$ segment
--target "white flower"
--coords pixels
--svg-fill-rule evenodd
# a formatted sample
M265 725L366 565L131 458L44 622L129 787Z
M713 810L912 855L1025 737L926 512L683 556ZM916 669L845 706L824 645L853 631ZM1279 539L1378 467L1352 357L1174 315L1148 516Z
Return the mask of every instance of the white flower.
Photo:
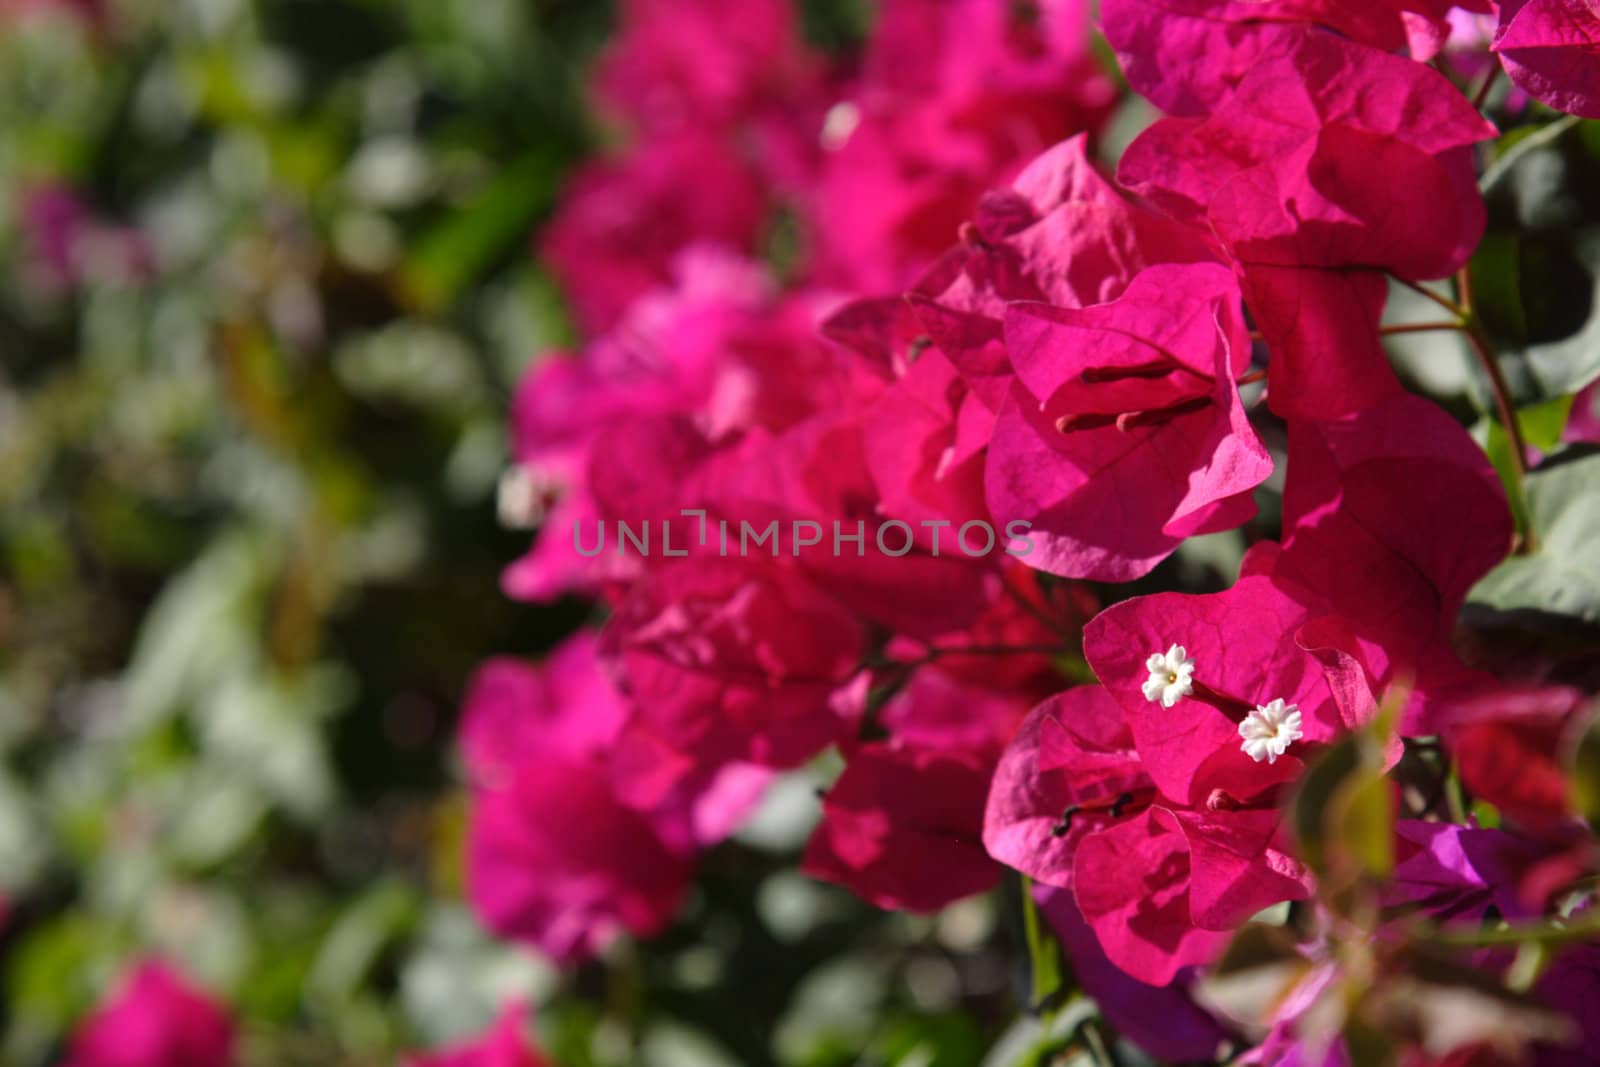
M1195 665L1182 646L1174 644L1164 653L1154 653L1145 661L1150 677L1141 685L1142 692L1146 699L1153 702L1159 700L1164 707L1171 708L1181 699L1192 692Z
M1279 697L1266 705L1258 705L1239 725L1238 733L1243 740L1242 750L1258 763L1266 759L1269 764L1285 753L1290 744L1302 738L1302 717L1297 705L1287 703Z

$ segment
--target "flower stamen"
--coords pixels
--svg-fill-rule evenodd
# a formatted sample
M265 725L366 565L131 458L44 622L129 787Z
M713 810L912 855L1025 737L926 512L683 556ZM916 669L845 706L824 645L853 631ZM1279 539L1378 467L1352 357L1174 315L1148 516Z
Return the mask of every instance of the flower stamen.
M1193 679L1195 664L1188 656L1184 646L1174 644L1164 653L1155 653L1148 657L1146 664L1149 676L1140 689L1147 700L1153 702L1159 700L1163 707L1171 708L1181 699L1192 694L1194 686Z
M1297 705L1287 703L1280 697L1265 705L1258 705L1239 725L1238 732L1242 740L1241 749L1256 762L1275 763L1276 759L1285 753L1290 745L1303 737L1302 717Z

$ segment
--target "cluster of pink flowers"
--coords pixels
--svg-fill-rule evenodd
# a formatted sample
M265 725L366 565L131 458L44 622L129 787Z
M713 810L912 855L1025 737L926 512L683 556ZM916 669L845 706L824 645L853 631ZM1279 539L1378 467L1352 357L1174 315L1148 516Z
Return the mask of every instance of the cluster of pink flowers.
M1432 60L1469 16L1499 18L1489 46L1522 93L1573 114L1600 115L1600 15L1590 0L1247 0L1100 0L1100 25L1131 87L1163 112L1106 171L1095 160L1119 91L1093 58L1086 0L885 0L860 64L839 65L806 48L787 0L623 0L620 34L598 65L596 93L621 147L579 170L538 248L569 297L585 339L577 352L545 354L518 390L512 428L524 518L542 524L533 548L505 572L506 593L532 602L585 595L609 616L536 664L506 658L484 665L467 694L460 741L473 792L467 875L471 902L492 930L568 962L595 956L620 934L648 938L674 920L702 851L734 832L776 775L834 749L844 770L825 792L803 868L882 907L926 912L995 886L1006 866L1029 876L1081 983L1119 1030L1168 1059L1210 1059L1242 1031L1198 1006L1189 987L1253 915L1318 891L1284 824L1283 801L1330 745L1387 723L1382 762L1394 767L1407 739L1440 739L1473 796L1499 807L1503 829L1402 819L1386 902L1443 918L1538 917L1593 863L1558 757L1586 694L1531 678L1502 678L1463 663L1450 638L1468 589L1512 550L1516 528L1498 475L1454 416L1403 388L1384 351L1380 322L1392 282L1415 286L1462 271L1486 229L1475 164L1498 130ZM1252 543L1236 581L1221 593L1122 595L1086 584L1141 580L1191 538L1250 524L1267 479L1282 485L1281 538ZM1249 1054L1258 1063L1309 1062L1300 1026L1340 963L1307 949L1311 970ZM1562 992L1593 984L1600 961L1588 948L1561 958L1539 987L1567 1015L1582 1057L1600 1052L1595 1013ZM674 551L584 551L579 529L603 522L678 533ZM500 1060L470 1050L419 1063L530 1062L513 1013L488 1038ZM1025 531L1026 550L952 551L952 540L970 526ZM727 529L834 530L728 552ZM154 1063L93 1056L116 1005L84 1031L82 1064ZM182 1040L220 1049L226 1028L208 1023ZM1486 1036L1414 1058L1436 1063Z
M576 635L539 666L500 660L483 669L468 695L461 738L476 798L468 851L470 896L492 929L568 960L593 954L621 931L646 937L671 921L693 876L695 854L734 831L775 774L837 747L847 766L826 797L804 866L885 907L931 910L994 885L1002 872L981 844L985 799L996 762L1027 710L1058 684L1048 653L1072 646L1094 600L1077 584L1042 585L992 520L984 486L996 416L1008 387L1000 367L968 376L962 363L985 359L977 332L963 348L936 339L998 325L983 315L1003 298L984 294L991 253L966 222L987 187L1016 178L1045 211L1066 206L1065 170L1112 203L1117 197L1086 161L1080 139L1028 166L1031 157L1106 120L1116 93L1091 59L1083 6L909 1L886 4L859 71L835 70L801 44L786 0L741 4L624 4L624 29L599 66L601 99L626 130L622 152L579 172L540 245L589 334L581 353L546 355L518 390L513 433L525 494L545 520L533 550L505 574L509 594L536 601L576 593L603 600L611 616L603 632ZM614 523L663 532L655 553L593 547L591 529ZM763 263L763 249L784 235L794 246L782 271ZM1012 212L1016 240L1030 227ZM973 242L948 248L964 228Z
M1133 89L1166 113L1128 145L1112 175L1093 160L1117 93L1090 57L1088 6L1078 1L886 0L859 69L835 70L801 45L787 4L634 1L600 70L600 96L625 133L623 149L580 173L541 243L587 334L582 350L539 360L516 398L514 453L540 535L504 581L512 597L592 596L610 611L603 632L577 635L539 666L504 660L485 667L468 697L462 744L474 779L471 897L492 928L566 960L595 952L620 931L648 937L673 919L699 851L734 830L774 773L836 748L845 770L825 793L803 868L884 907L926 911L995 885L1002 864L1031 877L1084 982L1109 1017L1165 1056L1209 1058L1229 1032L1187 999L1186 982L1263 908L1313 897L1316 881L1285 831L1282 803L1319 752L1397 707L1384 761L1392 767L1406 739L1443 738L1474 795L1497 804L1520 833L1403 821L1399 837L1422 856L1397 870L1394 893L1439 911L1458 894L1504 895L1502 914L1537 915L1584 864L1557 755L1583 694L1464 666L1450 640L1466 591L1512 549L1515 529L1499 477L1455 418L1401 386L1379 329L1391 283L1417 285L1462 271L1486 229L1475 149L1499 134L1464 90L1431 64L1458 27L1499 15L1491 46L1521 92L1582 115L1598 113L1600 17L1588 2L1250 0L1102 0L1099 23ZM1142 579L1192 536L1236 529L1255 518L1257 489L1276 475L1282 481L1282 538L1252 544L1233 587L1208 595L1156 593L1097 607L1088 585ZM728 529L774 521L861 532L859 540L728 553ZM584 551L576 528L606 521L681 531L676 552ZM1026 531L1027 552L951 553L950 537L967 524ZM1050 651L1073 660L1079 644L1097 683L1064 690ZM869 551L890 522L911 531L906 554ZM1484 884L1462 850L1510 855ZM1506 740L1530 759L1507 774Z

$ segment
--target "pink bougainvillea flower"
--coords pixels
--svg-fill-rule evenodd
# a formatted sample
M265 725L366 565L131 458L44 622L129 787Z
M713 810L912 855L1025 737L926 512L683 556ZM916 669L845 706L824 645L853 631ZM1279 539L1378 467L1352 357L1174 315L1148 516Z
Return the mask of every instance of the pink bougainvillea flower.
M1039 886L1033 891L1043 913L1065 948L1072 975L1109 1023L1152 1056L1168 1062L1196 1062L1213 1060L1227 1037L1227 1031L1208 1013L1199 1007L1182 985L1152 986L1131 977L1108 959L1078 909L1071 893L1048 886Z
M1493 910L1508 920L1537 918L1540 904L1526 901L1519 890L1525 872L1547 851L1536 844L1506 832L1415 820L1399 820L1396 824L1396 867L1381 896L1385 907L1420 910L1440 921L1481 921Z
M815 180L821 154L820 133L832 89L824 60L802 41L795 5L787 0L687 0L627 0L619 6L617 31L597 60L592 86L604 112L637 144L691 130L716 137L749 161L765 187L787 199L799 199Z
M865 457L881 499L883 513L912 523L921 532L923 522L987 520L988 512L983 497L983 453L993 429L994 414L972 393L953 364L918 331L923 344L899 377L880 394L863 417L862 428ZM910 317L911 309L901 301L894 301Z
M1083 307L1116 299L1142 270L1159 263L1194 262L1216 259L1216 252L1202 233L1157 214L1109 181L1088 156L1088 137L1080 135L1058 144L1032 161L1009 187L986 192L973 222L979 248L999 246L1016 256L1018 272L1032 282L1038 298L1060 306ZM1004 299L1023 299L1024 294L996 293Z
M982 578L986 603L979 615L968 623L925 641L898 636L890 641L885 651L894 659L913 662L924 655L929 644L943 650L935 672L964 687L975 687L1011 697L1025 696L1029 707L1059 689L1061 674L1051 658L1051 650L1077 646L1083 623L1098 610L1098 602L1091 589L1078 583L1038 580L1039 574L1015 558ZM1019 650L1004 656L982 655L981 649L1003 647ZM939 718L919 711L908 717L920 723ZM1015 720L998 741L1003 745L1014 731ZM963 655L961 649L973 647L981 654ZM975 727L988 719L985 715L973 716ZM943 702L931 693L932 707L939 707Z
M879 14L868 47L865 95L882 94L910 100L931 98L955 115L957 123L978 125L998 100L1018 100L1046 110L1051 94L1069 86L1072 75L1085 73L1089 46L1089 11L1085 0L1028 0L1015 4L996 4L989 0L890 0ZM1092 77L1089 85L1070 86L1072 94L1083 94L1100 87Z
M504 787L476 793L467 848L467 892L477 913L499 935L531 944L560 961L577 961L601 950L623 931L646 937L660 931L676 912L691 873L688 859L666 843L646 814L623 805L614 791L606 769L591 763L547 759L520 767L515 778Z
M658 568L620 603L604 639L617 660L623 685L638 710L636 724L669 750L692 757L684 766L742 760L778 767L791 766L815 754L837 736L851 707L849 685L867 648L865 629L851 613L783 560L689 557Z
M812 432L831 439L822 453L836 473L826 479L835 484L834 501L815 501L833 508L871 495L878 504L856 516L845 506L838 518L863 518L872 525L887 517L910 524L919 544L931 550L931 540L922 523L949 523L948 543L962 523L988 518L982 495L982 454L995 420L930 340L905 300L880 298L849 302L822 321L821 332L833 344L837 362L827 378L837 383L843 403L817 403L814 412L847 407L858 413L845 419L819 419ZM815 467L818 445L792 434L777 450L780 458ZM748 442L745 453L772 453L772 443ZM857 480L847 462L856 455L861 459ZM826 512L794 517L826 518ZM781 480L794 483L794 474Z
M983 496L983 450L993 432L994 414L965 386L958 371L939 350L930 348L865 416L864 427L868 459L873 465L875 482L883 488L887 513L918 522L949 519L958 523L989 517ZM905 436L920 429L924 434L922 448L912 453ZM914 457L922 461L912 468L896 456Z
M597 92L605 104L652 135L690 125L728 126L780 104L797 109L809 101L818 89L819 64L802 43L793 5L785 0L691 0L627 0L620 6L618 31L599 58L595 78Z
M563 643L539 666L511 658L494 659L479 667L465 697L459 740L470 772L484 785L507 781L521 764L544 757L585 758L603 750L614 741L628 714L626 702L597 666L598 638L589 632L581 632Z
M1567 760L1585 701L1582 691L1566 686L1529 683L1504 683L1480 675L1439 698L1431 723L1439 725L1467 788L1525 827L1547 829L1573 824L1575 816Z
M1004 348L1002 321L1008 301L1037 300L1074 308L1119 297L1137 272L1153 262L1209 259L1216 256L1197 231L1166 219L1126 198L1089 162L1083 135L1054 147L1029 164L1010 187L986 192L964 237L913 287L911 309L901 300L863 300L844 307L825 326L831 337L890 382L863 419L868 459L887 514L913 521L987 517L981 488L983 452L1015 378Z
M563 643L541 665L494 659L479 670L469 689L459 738L474 788L468 851L469 897L493 929L535 945L560 960L577 960L598 951L622 930L644 935L659 929L673 915L694 851L729 834L758 799L770 775L730 759L702 767L675 751L651 749L632 739L633 710L602 669L597 638L582 632Z
M986 755L868 744L851 753L843 773L823 797L823 817L807 845L802 872L847 887L867 901L881 908L928 912L995 886L1001 870L984 851L982 833L984 804L992 763Z
M870 293L904 289L947 246L985 189L1014 175L1021 164L1065 136L1099 127L1110 113L1116 94L1088 50L1087 13L1081 0L1034 0L1013 4L981 0L897 0L884 6L869 44L862 84L855 100L834 110L824 135L828 148L809 214L818 240L817 268L823 280Z
M1570 1041L1562 1046L1545 1045L1537 1050L1535 1061L1540 1067L1583 1067L1600 1061L1600 1017L1594 1010L1595 1003L1600 1003L1600 947L1591 942L1561 953L1539 979L1534 992L1541 1000L1567 1015L1575 1025Z
M1194 790L1203 797L1197 805L1160 788L1125 721L1125 711L1115 697L1099 686L1069 690L1032 711L995 772L985 816L984 843L992 856L1044 883L1070 889L1106 956L1131 976L1150 985L1165 986L1185 967L1208 962L1226 944L1230 931L1264 906L1308 895L1309 875L1281 848L1277 793L1287 777L1285 763L1261 766L1257 782L1230 775L1223 759L1210 761ZM1184 720L1218 712L1187 701L1166 711L1176 736L1194 738Z
M819 240L815 268L819 279L842 288L865 292L884 292L902 289L944 249L989 182L1001 175L993 173L998 167L959 139L925 128L936 121L918 114L863 118L855 104L838 106L832 114L848 116L851 133L823 156L822 175L808 210Z
M984 845L992 857L1049 885L1071 886L1072 856L1079 841L1097 828L1120 796L1147 800L1155 787L1140 763L1119 704L1101 686L1085 686L1068 690L1043 702L1028 715L998 764L988 796L983 835Z
M1465 149L1497 132L1443 76L1423 65L1319 31L1296 35L1285 48L1252 64L1234 91L1206 118L1164 118L1141 134L1122 157L1118 178L1181 218L1208 224L1243 268L1247 298L1272 351L1269 403L1286 417L1329 417L1367 406L1399 389L1373 329L1383 279L1351 280L1389 272L1406 279L1443 278L1463 265L1485 229L1485 212ZM1328 347L1336 341L1363 343L1354 348Z
M181 974L158 960L144 960L127 973L107 1000L80 1024L72 1038L62 1067L230 1067L233 1059L234 1029L225 1012L212 998L191 986Z
M1360 682L1360 666L1331 660L1305 606L1269 579L1245 577L1223 593L1196 595L1168 593L1131 598L1106 609L1085 627L1085 652L1098 677L1122 709L1147 772L1168 797L1201 808L1217 788L1239 799L1261 795L1295 776L1304 744L1328 741L1372 712L1371 695ZM1279 699L1299 711L1299 742L1288 755L1269 761L1252 755L1239 727ZM1191 693L1170 707L1145 695L1152 655L1180 645L1194 669Z
M996 574L996 602L971 630L934 641L942 653L937 663L921 665L863 726L861 736L884 740L842 741L848 765L824 799L823 818L807 850L806 869L815 876L842 884L876 905L926 912L993 885L998 872L981 839L994 764L1022 721L1033 693L1047 693L1060 683L1048 660L1040 656L962 656L963 643L1019 646L1062 639L1018 602ZM892 641L887 654L907 653L907 662L916 663L923 643ZM1043 615L1055 608L1054 600L1042 598L1032 606ZM885 667L887 678L903 677L903 667ZM1071 615L1059 611L1065 625Z
M1000 414L991 444L986 479L991 510L1000 522L1026 520L1036 547L1026 562L1050 573L1109 581L1126 581L1147 573L1187 536L1235 527L1255 513L1251 491L1271 473L1272 461L1249 424L1235 384L1249 362L1250 343L1232 273L1214 264L1154 266L1138 276L1117 301L1081 309L1017 303L1005 316L1005 345L1020 387Z
M1499 4L1500 21L1493 45L1512 81L1528 94L1557 110L1590 118L1600 118L1600 11L1588 0L1504 0Z
M1458 5L1452 0L1375 0L1358 4L1323 0L1104 0L1101 11L1102 26L1133 88L1172 115L1201 115L1216 109L1255 64L1317 26L1387 53L1409 47L1414 58L1425 63L1434 57L1450 33L1449 13L1454 5L1483 13L1492 9L1486 0L1474 0Z
M697 243L719 244L736 251L752 250L767 212L766 193L748 165L723 141L705 131L691 128L666 136L647 139L621 156L584 164L568 181L559 210L537 239L539 253L559 281L584 330L593 337L605 332L637 297L669 281L671 265L679 252Z
M879 711L876 719L886 733L900 744L928 751L998 754L1013 737L1028 707L1016 694L1027 691L1029 683L1038 685L1038 663L1033 664L1034 678L1019 670L997 676L991 670L985 678L975 670L970 676L952 672L963 656L945 656L940 663L918 668L903 688L888 700ZM967 659L1008 660L1013 657L967 657Z
M1563 433L1563 440L1570 443L1584 443L1600 445L1600 383L1595 383L1585 388L1575 395L1567 424Z
M918 281L912 297L927 335L961 371L975 393L995 412L1004 404L1011 378L999 326L1009 301L1032 300L1067 307L1081 307L1116 300L1139 272L1154 264L1216 260L1219 254L1199 230L1167 218L1128 197L1101 174L1087 156L1087 139L1080 135L1057 145L1033 160L1009 187L989 191L979 204L973 225L963 229L963 239Z
M502 582L511 596L544 601L571 591L593 592L636 577L642 560L611 550L593 553L603 523L681 518L680 509L692 503L675 490L710 449L753 427L782 430L843 401L843 386L828 349L814 334L827 297L803 291L781 297L766 270L722 249L697 244L674 259L672 283L635 300L615 327L574 357L551 355L535 366L518 386L512 413L514 459L536 497L529 520L544 519L531 553L509 568ZM582 534L585 552L575 545L575 530Z
M1514 528L1499 480L1480 449L1450 416L1426 399L1403 394L1359 414L1324 422L1291 422L1284 504L1284 546L1258 545L1247 558L1242 573L1271 573L1312 611L1340 616L1356 641L1357 652L1378 686L1402 679L1424 696L1429 689L1455 683L1461 668L1447 640L1468 589L1508 553ZM1404 731L1435 732L1430 726L1408 718Z
M728 523L730 546L746 522L757 531L775 522L784 539L780 550L809 580L864 623L927 638L968 624L990 600L983 581L1007 548L999 530L991 541L981 529L969 530L963 550L959 525L951 522L936 546L937 532L890 517L879 507L867 454L861 412L848 410L823 412L776 435L754 430L707 462L681 491L718 522L715 538L720 553L722 521ZM817 547L796 552L795 523L811 523L806 533Z
M1131 977L1151 985L1167 985L1183 968L1212 961L1228 943L1230 933L1201 926L1192 908L1189 890L1194 871L1185 830L1172 813L1162 808L1150 808L1084 838L1075 854L1074 897L1107 956Z
M608 552L589 554L603 520L592 498L576 484L568 483L552 489L556 499L539 505L539 530L529 551L506 567L501 576L501 590L512 599L546 603L571 593L595 593L633 578L638 572L637 559ZM575 530L583 539L584 552L579 551Z
M1012 186L984 194L974 224L963 228L963 239L915 284L909 309L900 301L863 301L846 307L829 324L830 335L891 381L862 420L867 458L887 514L913 522L989 518L981 483L996 416L1006 404L1016 378L1005 348L1003 320L1008 303L1024 299L1073 308L1117 298L1141 269L1156 262L1209 260L1217 255L1198 231L1167 219L1123 195L1091 164L1081 135L1051 149L1028 165Z
M1381 272L1363 269L1339 270L1319 267L1254 264L1246 268L1243 284L1246 300L1273 357L1269 362L1268 406L1285 418L1319 420L1365 409L1403 392L1380 341L1379 326L1387 296L1388 282Z
M825 298L802 291L781 296L770 274L761 265L716 245L694 244L672 258L669 278L631 303L614 328L585 347L579 358L552 356L537 364L518 388L513 415L513 445L519 461L544 463L579 450L610 425L646 414L686 416L712 442L752 425L776 430L798 422L838 396L838 386L826 373L832 366L826 349L814 335Z
M479 1037L445 1049L406 1057L403 1067L549 1067L549 1062L528 1041L524 1033L526 1010L522 1005L513 1004L507 1006L488 1030Z
M826 324L830 336L890 384L878 396L862 422L868 464L886 514L917 523L946 519L956 522L989 517L982 490L983 468L997 413L1005 406L1015 379L1004 345L1002 320L1009 302L1034 299L1070 308L1116 298L1149 262L1205 260L1215 255L1197 231L1164 218L1122 195L1089 161L1082 135L1060 144L1029 164L1011 187L986 193L960 244L951 249L915 284L909 302L867 299L844 307Z

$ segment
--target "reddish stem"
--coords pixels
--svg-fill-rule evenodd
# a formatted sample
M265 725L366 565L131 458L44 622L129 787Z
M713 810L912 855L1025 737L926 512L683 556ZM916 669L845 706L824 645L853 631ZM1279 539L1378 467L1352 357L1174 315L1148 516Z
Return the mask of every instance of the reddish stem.
M1473 296L1469 268L1463 267L1456 276L1457 288L1465 318L1464 332L1476 357L1489 379L1499 420L1507 435L1510 446L1510 487L1519 504L1526 523L1523 535L1513 550L1518 554L1529 554L1538 548L1526 494L1526 442L1515 407L1512 401L1510 388L1496 357L1492 343L1473 310Z
M1491 56L1491 62L1490 67L1480 86L1474 95L1472 103L1475 109L1482 111L1490 92L1494 85L1502 68L1496 57Z
M1393 324L1380 327L1380 335L1385 336L1447 330L1465 330L1465 324L1459 320L1454 321Z

